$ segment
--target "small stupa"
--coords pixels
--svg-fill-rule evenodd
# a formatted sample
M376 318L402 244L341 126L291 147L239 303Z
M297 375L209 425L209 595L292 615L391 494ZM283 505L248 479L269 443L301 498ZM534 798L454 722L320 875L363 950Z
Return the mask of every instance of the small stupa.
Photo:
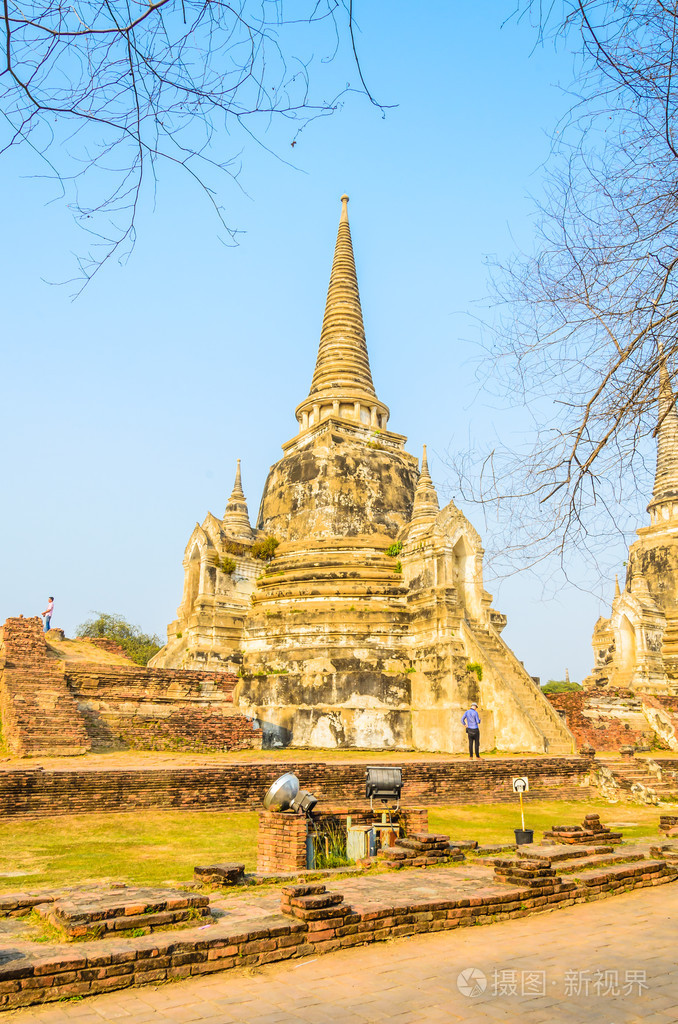
M168 626L168 643L151 662L156 666L233 669L241 676L235 699L260 721L267 745L461 751L467 747L461 716L472 700L481 705L483 749L571 752L573 738L532 679L500 637L507 618L491 608L491 595L483 588L483 549L479 535L452 501L441 510L424 449L421 463L405 450L406 437L389 429L389 410L376 393L370 368L348 216L348 196L344 196L316 362L308 395L296 408L297 434L282 446L283 456L268 473L255 528L251 528L238 465L234 489L221 521L210 515L194 529L186 549L184 593L176 621Z
M657 458L653 494L647 509L651 525L637 529L637 539L629 548L625 585L621 590L617 576L610 617L599 618L593 632L594 670L584 685L623 687L642 692L661 694L678 693L678 412L665 357L660 348L658 355L659 367L657 441Z

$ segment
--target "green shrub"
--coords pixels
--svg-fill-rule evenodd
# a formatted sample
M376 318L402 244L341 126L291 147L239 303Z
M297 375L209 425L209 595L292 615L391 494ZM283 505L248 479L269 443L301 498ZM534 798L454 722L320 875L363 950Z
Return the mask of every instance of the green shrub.
M97 618L85 621L76 628L76 637L81 638L101 639L105 638L116 641L131 660L140 665L145 666L148 662L161 648L162 642L158 636L145 634L137 626L129 624L122 616L102 613L96 613Z
M403 543L400 541L395 542L386 549L387 556L392 557L397 557L401 552L403 548Z
M236 563L234 559L230 557L223 557L218 564L219 569L225 574L230 575L235 571L236 567Z
M274 557L276 548L280 543L278 539L272 536L266 536L268 537L255 541L250 552L252 557L258 559L265 561L269 561Z
M321 870L349 865L353 862L347 857L347 835L342 825L333 818L318 822L316 834L314 838L315 864L317 869Z
M398 560L395 565L394 568L394 572L400 574L402 573L402 564L400 560Z
M567 680L550 680L540 688L545 695L566 692L573 692L580 691L582 688L580 684Z
M466 671L475 673L477 677L478 681L482 681L483 677L483 669L481 664L477 662L469 662L466 666Z
M232 555L243 556L247 554L250 550L248 546L242 543L231 541L226 541L223 545L223 550Z

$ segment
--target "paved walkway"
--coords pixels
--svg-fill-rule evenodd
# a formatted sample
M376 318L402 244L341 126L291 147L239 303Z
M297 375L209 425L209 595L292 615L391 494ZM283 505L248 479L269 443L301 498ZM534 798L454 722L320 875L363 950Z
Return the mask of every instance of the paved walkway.
M545 915L457 931L392 941L249 971L234 971L174 984L123 991L72 1002L11 1012L2 1017L10 1024L110 1024L325 1024L451 1024L456 1021L561 1024L672 1024L678 1020L678 884L671 884Z
M255 749L197 753L189 751L142 751L134 750L103 752L92 752L75 756L45 756L17 757L9 755L0 756L0 771L33 771L39 768L49 771L68 772L145 769L150 770L201 767L215 768L224 765L260 763L280 763L285 771L290 763L313 762L328 762L342 764L373 764L376 753L368 750L282 748L278 749ZM466 753L396 751L379 751L379 761L386 763L467 763L469 759ZM524 761L528 759L536 762L550 759L548 754L499 752L483 755L483 761L490 762L509 760Z

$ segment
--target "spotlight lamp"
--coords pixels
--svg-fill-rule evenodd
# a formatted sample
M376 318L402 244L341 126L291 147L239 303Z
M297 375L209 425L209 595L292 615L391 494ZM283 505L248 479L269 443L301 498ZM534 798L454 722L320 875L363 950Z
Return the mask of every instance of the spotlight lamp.
M366 795L370 800L370 806L373 810L373 800L377 799L385 805L390 801L394 801L396 805L395 810L399 808L402 786L402 768L398 767L371 766L366 769Z
M312 815L313 810L317 803L317 798L307 791L300 788L298 779L294 773L288 772L277 779L271 786L266 794L263 802L265 809L273 811L285 811L290 810L296 813L302 813L308 817Z

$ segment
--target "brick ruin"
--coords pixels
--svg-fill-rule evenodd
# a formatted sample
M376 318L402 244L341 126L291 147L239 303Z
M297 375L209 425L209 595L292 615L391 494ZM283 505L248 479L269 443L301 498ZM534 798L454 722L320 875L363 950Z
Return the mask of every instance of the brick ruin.
M412 837L409 849L432 866L407 868L394 875L379 857L370 866L347 873L329 871L314 879L301 873L278 889L270 885L253 899L244 891L202 894L121 886L109 891L33 895L21 893L0 897L0 917L13 917L30 909L57 927L60 938L81 940L71 948L48 939L33 925L33 939L19 941L11 957L0 963L0 1011L239 968L258 966L411 935L451 930L547 912L641 888L674 882L678 877L674 844L667 842L658 847L634 841L622 844L595 817L587 816L583 827L555 828L547 845L523 847L479 848L465 858L443 837L422 833ZM579 828L587 842L572 844L567 837ZM441 856L462 864L437 867ZM137 919L132 929L124 918Z
M146 668L127 661L121 664L67 659L54 651L60 645L47 643L40 618L9 618L0 630L0 718L3 742L10 753L21 756L81 754L91 750L134 749L206 751L261 748L261 731L252 720L234 706L233 694L237 678L229 673ZM103 649L118 654L118 644Z
M295 813L264 810L259 812L257 848L257 872L263 874L275 874L294 871L305 871L307 864L307 836L316 829L321 839L326 825L345 833L349 825L381 828L389 834L393 844L383 851L384 855L394 846L401 831L407 836L428 832L428 808L402 808L392 814L393 826L382 826L382 813L365 806L341 807L324 804L321 810L313 814L313 825L305 817ZM406 858L404 849L392 859ZM415 859L413 850L410 859Z
M607 686L603 688L594 687L577 691L549 694L549 700L562 717L575 738L578 749L589 747L600 752L615 752L627 744L638 750L678 750L678 697L670 694L651 694L620 687Z
M113 769L74 768L46 770L40 767L0 767L0 816L31 818L72 813L129 811L146 808L172 808L178 810L260 810L263 795L281 773L280 762L253 761L245 763L226 763L207 766L186 765L178 767ZM472 763L437 760L408 761L405 780L408 802L421 806L442 806L451 804L513 802L512 776L530 775L530 793L536 798L588 799L592 758L581 756L566 758L515 758L486 761L480 770ZM295 773L306 788L326 804L364 806L365 765L361 763L285 761L285 769Z

